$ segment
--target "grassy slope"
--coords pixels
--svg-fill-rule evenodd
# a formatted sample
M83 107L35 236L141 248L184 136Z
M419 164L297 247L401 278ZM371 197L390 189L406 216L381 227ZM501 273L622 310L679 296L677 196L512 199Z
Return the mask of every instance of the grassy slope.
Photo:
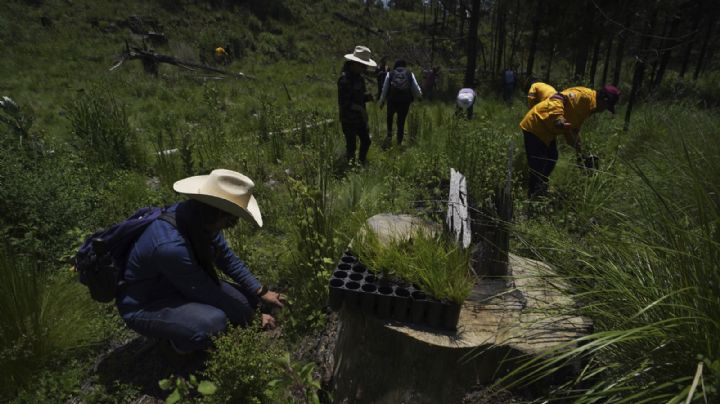
M268 225L260 232L243 228L230 234L231 241L261 277L275 281L295 264L298 241L298 214L285 184L286 169L312 182L315 151L295 137L278 139L283 146L260 140L263 118L270 130L293 126L313 112L322 117L336 118L335 82L342 58L357 43L365 43L381 55L391 48L383 39L350 29L330 16L323 4L290 6L296 15L306 14L293 25L252 20L241 9L230 12L187 5L183 11L169 11L148 2L72 1L56 0L37 8L12 2L0 6L0 44L6 57L0 58L0 93L32 107L37 117L35 129L44 133L47 141L56 145L72 140L69 121L63 116L69 103L79 96L97 91L106 92L126 106L131 126L136 129L149 156L157 149L157 134L165 135L164 146L177 148L182 133L190 133L199 148L194 151L195 169L223 166L249 173L256 181ZM552 182L558 196L542 210L544 218L527 222L521 216L512 248L558 265L569 279L583 279L574 269L594 268L592 282L577 282L578 291L591 293L598 281L604 290L618 290L605 310L588 310L602 331L627 329L684 313L643 309L669 291L688 287L703 298L698 301L683 295L671 307L691 306L696 317L708 316L715 309L716 283L699 284L694 271L704 268L703 276L713 277L713 260L690 263L680 260L682 244L667 245L667 234L655 228L657 204L650 203L654 194L628 165L634 161L666 198L671 198L682 219L667 228L682 230L687 242L697 242L695 225L702 220L713 222L717 216L700 216L714 204L691 199L692 182L687 163L680 163L681 133L691 142L692 160L703 162L704 172L714 172L715 139L707 134L715 133L718 123L710 111L698 111L683 105L656 104L638 107L630 133L621 133L621 112L611 119L606 115L591 118L584 129L586 144L602 157L603 173L593 177L580 176L565 148ZM418 124L418 144L404 151L371 149L369 169L345 173L330 180L330 226L347 236L357 224L351 218L383 211L413 211L412 200L444 198L441 184L452 158L448 137L488 137L502 151L508 140L522 148L516 126L525 110L522 102L507 108L490 99L482 99L476 107L477 119L470 124L453 124L451 103L427 103L414 106L412 119ZM206 49L231 37L247 37L247 30L256 31L251 42L256 49L229 67L258 77L258 81L228 80L203 82L200 75L163 65L158 80L144 75L138 61L128 62L113 73L107 70L129 36L127 29L108 34L90 26L89 18L116 19L135 14L159 18L171 43L157 51L196 58L200 41ZM657 358L636 353L649 350L647 346L670 344L677 375L693 372L696 354L716 358L716 326L701 322L691 329L700 337L678 333L653 334L638 345L628 344L601 358L612 365L634 354L632 364ZM116 205L105 211L100 224L115 221L139 203L175 200L169 187L173 180L186 176L182 169L164 170L153 159L141 170L128 174L141 184L146 176L159 175L163 192L156 194L141 190L133 199L124 194L129 180L112 176L116 184L101 187L98 205ZM371 105L371 129L377 141L384 132L384 112ZM342 160L342 138L336 126L330 129L335 160ZM378 25L396 28L414 17L380 16ZM668 277L664 262L675 262L687 278ZM646 247L647 262L631 259L638 243ZM53 28L43 28L39 21L44 14L54 21ZM362 12L339 4L341 11L362 17ZM207 139L222 132L220 146ZM659 366L653 377L660 377L667 368ZM522 174L522 153L515 159ZM489 149L476 149L478 158ZM211 156L201 157L203 146ZM294 101L289 102L283 82ZM603 247L614 241L617 249ZM519 200L517 212L526 208ZM173 145L167 132L175 134Z

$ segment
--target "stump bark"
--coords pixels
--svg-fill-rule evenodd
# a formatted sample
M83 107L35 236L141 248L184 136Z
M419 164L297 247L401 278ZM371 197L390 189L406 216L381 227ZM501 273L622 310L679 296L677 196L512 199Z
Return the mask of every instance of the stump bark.
M488 384L505 373L515 365L513 358L523 355L540 355L545 350L567 342L586 333L591 323L585 318L559 314L574 305L574 301L561 292L562 288L555 279L552 285L546 280L553 270L543 263L509 254L508 264L515 279L515 293L508 293L505 280L480 280L463 304L457 331L441 331L413 324L381 319L344 308L339 313L333 372L334 398L336 402L383 403L413 402L418 403L459 402L466 391L477 384ZM407 236L424 227L422 220L406 215L383 215L371 217L367 222L379 235L381 240Z

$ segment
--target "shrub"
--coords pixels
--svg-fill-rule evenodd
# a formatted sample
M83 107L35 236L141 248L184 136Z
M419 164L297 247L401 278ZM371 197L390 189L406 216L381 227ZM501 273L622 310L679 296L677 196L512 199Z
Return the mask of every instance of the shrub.
M82 286L69 276L61 274L51 279L12 254L8 246L4 245L0 249L0 333L0 376L4 382L0 384L0 397L8 397L15 394L35 379L36 371L51 359L60 357L68 350L79 346L93 337L92 320L95 306Z
M232 402L257 403L270 402L266 390L269 383L273 380L280 378L281 370L275 365L283 353L277 341L271 339L258 328L256 324L247 328L235 327L215 339L215 349L210 356L205 374L212 381L217 384L218 389L212 399L218 402Z
M92 92L87 94L83 94L68 107L68 117L72 128L71 132L77 149L89 160L99 165L108 165L113 168L140 168L144 166L145 160L145 153L141 146L137 133L130 127L125 107L109 94L104 94L97 92Z

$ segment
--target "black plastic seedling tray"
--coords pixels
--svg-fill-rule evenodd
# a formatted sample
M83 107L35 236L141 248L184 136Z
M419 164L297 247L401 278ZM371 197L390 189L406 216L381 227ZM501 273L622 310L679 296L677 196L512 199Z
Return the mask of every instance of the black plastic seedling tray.
M340 259L329 281L329 305L332 310L338 311L344 306L349 310L359 311L380 318L426 325L436 328L455 330L459 319L460 304L438 300L422 291L417 285L410 285L401 281L383 278L365 265L348 250Z

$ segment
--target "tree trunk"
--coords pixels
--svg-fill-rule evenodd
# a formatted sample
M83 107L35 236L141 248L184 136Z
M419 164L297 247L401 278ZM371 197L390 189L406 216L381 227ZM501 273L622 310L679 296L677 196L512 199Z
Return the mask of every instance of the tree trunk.
M672 21L667 38L662 41L662 47L663 49L657 73L652 84L654 87L660 84L664 76L668 63L670 59L672 46L676 43L676 37L678 28L681 20L680 16L676 14L672 16Z
M592 38L594 34L593 25L593 19L594 15L593 10L593 4L591 1L587 1L585 5L584 20L577 35L577 40L575 44L576 53L575 58L575 71L574 75L576 81L581 82L585 74L589 50L589 46L592 42Z
M693 23L691 30L692 35L688 39L688 44L685 50L683 57L681 68L679 73L679 77L683 78L687 70L693 46L695 43L697 36L698 38L697 32L701 18L702 18L702 12L698 11L694 18Z
M618 86L620 81L621 76L622 64L624 54L625 46L628 34L627 32L621 31L619 35L619 39L618 44L616 50L614 71L612 83L614 86ZM625 26L629 28L632 22L632 18L628 16Z
M611 54L612 46L614 38L612 35L609 35L607 41L607 45L603 70L601 85L605 85L607 83L607 79L609 70L609 66L611 61Z
M445 7L445 2L442 2L443 12L443 17L440 23L440 30L441 32L445 32L445 30L447 19L447 7Z
M515 67L514 61L517 48L518 37L519 31L520 7L520 0L516 0L515 14L514 18L513 29L513 33L511 39L511 51L509 61L505 64L509 63L510 66L513 66L513 70L517 70Z
M498 73L501 71L502 67L506 35L505 27L506 11L506 0L498 0L498 5L496 29L495 36L496 34L496 56L494 69L494 73Z
M598 35L593 50L591 65L589 75L589 82L591 87L595 87L595 78L597 69L597 65L598 61L601 42L601 36Z
M528 78L532 77L535 59L535 55L537 50L537 41L539 35L543 0L536 0L537 4L535 15L533 19L533 29L531 37L531 41L529 47L529 52L527 65L526 74Z
M637 52L636 60L631 91L626 110L624 125L624 132L629 129L630 120L632 109L641 86L644 75L647 62L643 56L642 58L642 53L646 53L649 49L651 41L651 36L654 31L657 14L657 8L652 13L650 20L648 34L643 36Z
M430 61L431 67L434 63L434 58L436 46L437 27L438 21L438 2L439 1L435 0L435 6L433 10L434 15L432 28L431 39L431 48Z
M704 60L707 50L708 44L712 34L713 27L715 23L715 19L714 16L710 15L707 22L707 26L705 34L696 66L695 71L693 75L693 80L697 80L699 76Z
M550 83L551 69L553 60L555 52L555 44L554 42L550 44L549 51L547 67L547 68L544 80L546 83Z
M480 12L480 0L473 0L468 33L467 56L467 62L464 81L464 87L474 87L475 79L475 74L477 55L477 42L478 40L477 35Z

